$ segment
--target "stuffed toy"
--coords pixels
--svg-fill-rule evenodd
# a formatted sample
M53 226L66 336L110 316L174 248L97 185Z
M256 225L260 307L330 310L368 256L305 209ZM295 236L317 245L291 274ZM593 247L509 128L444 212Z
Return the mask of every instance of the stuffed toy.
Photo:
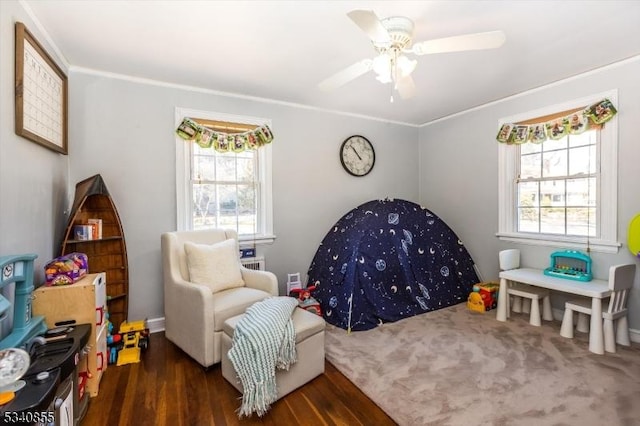
M297 295L298 299L298 306L317 315L322 316L321 308L319 303L310 293L315 290L316 286L311 286L301 289L295 289L291 290L291 294Z

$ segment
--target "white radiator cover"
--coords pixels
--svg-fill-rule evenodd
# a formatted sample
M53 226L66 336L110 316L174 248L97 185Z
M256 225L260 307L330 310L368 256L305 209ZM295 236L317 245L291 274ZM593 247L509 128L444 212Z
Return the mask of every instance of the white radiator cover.
M247 268L249 269L256 270L260 270L264 271L265 269L265 258L261 256L262 257L241 258L240 260L242 265Z

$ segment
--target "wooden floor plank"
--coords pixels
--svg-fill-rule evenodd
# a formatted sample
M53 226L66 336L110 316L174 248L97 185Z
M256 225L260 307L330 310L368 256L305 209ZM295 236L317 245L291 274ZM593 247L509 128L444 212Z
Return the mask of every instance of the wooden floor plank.
M344 401L348 401L351 412L363 425L391 426L396 424L392 419L385 414L382 418L380 415L380 410L376 405L377 410L371 410L369 404L371 401L363 392L350 392L350 389L357 388L347 377L342 374L331 364L326 362L325 377L331 381L331 387L335 392L335 397L339 400Z
M329 363L325 363L325 373L273 404L269 412L261 418L255 415L248 418L239 419L237 413L241 403L241 394L223 378L219 364L206 370L165 338L163 332L150 335L150 348L144 352L140 363L121 366L110 365L103 376L98 396L91 399L88 412L82 422L82 426L118 425L153 426L200 425L230 426L307 425L312 426L351 425L396 425L392 420L351 382Z

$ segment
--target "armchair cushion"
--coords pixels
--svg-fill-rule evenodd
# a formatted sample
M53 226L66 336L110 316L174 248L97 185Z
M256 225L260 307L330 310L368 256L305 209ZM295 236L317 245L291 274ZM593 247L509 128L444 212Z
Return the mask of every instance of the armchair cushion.
M208 286L213 293L232 288L241 287L245 285L241 273L236 241L232 239L228 239L221 242L209 245L207 244L199 244L187 241L184 246L189 274L189 281L194 283L201 284Z
M264 292L264 291L247 287L241 287L222 291L216 294L213 300L214 321L213 328L214 332L221 332L225 321L230 318L244 313L248 307L259 301L263 300L271 295Z

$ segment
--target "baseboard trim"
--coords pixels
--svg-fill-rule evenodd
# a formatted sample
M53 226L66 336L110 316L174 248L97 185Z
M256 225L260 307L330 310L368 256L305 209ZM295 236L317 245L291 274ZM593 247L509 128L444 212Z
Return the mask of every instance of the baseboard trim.
M164 316L159 318L149 319L147 321L147 325L149 329L150 333L154 333L161 332L165 330L165 320Z

